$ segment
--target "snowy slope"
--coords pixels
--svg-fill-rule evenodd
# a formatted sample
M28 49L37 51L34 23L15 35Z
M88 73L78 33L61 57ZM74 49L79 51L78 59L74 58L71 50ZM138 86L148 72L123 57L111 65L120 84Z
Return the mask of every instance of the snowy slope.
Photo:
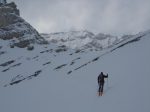
M32 51L28 51L24 49L16 48L11 50L7 45L7 41L0 40L0 53L1 51L0 60L0 102L0 110L3 112L50 112L48 111L57 112L100 112L98 111L107 112L149 112L150 110L150 86L149 88L150 82L150 69L149 71L150 63L149 59L150 55L149 49L150 47L150 34L149 32L150 31L138 34L130 38L123 40L111 48L98 52L94 51L90 52L81 51L77 51L67 48L63 46L58 46L51 43L50 45L35 45L35 49ZM97 91L98 87L97 82L97 75L102 71L109 74L108 84L106 80L104 96L100 97L97 96Z

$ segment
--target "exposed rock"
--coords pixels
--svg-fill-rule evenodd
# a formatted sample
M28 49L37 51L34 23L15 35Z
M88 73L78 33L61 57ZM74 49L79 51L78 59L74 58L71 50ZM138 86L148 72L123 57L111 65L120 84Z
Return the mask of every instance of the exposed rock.
M0 7L0 27L4 27L10 24L11 24L15 23L18 19L18 17L20 14L18 9L17 8L16 4L13 2L6 4Z
M8 2L6 0L0 0L0 6L4 5Z
M30 51L34 49L34 46L30 45L27 47L27 51L28 50Z
M25 41L20 41L20 42L13 44L18 47L23 48L28 47L26 46L30 45L30 41L28 40L23 40Z
M12 60L8 61L4 63L0 64L0 66L5 67L15 62L15 60Z
M15 46L22 48L24 48L30 45L31 44L36 44L34 43L41 44L47 44L48 42L42 37L39 34L32 26L23 19L20 17L19 10L17 8L16 4L13 2L9 3L6 4L0 6L0 39L7 40L14 39L14 41L10 46L12 49Z
M54 51L58 53L67 51L67 48L58 48L60 49L57 49Z

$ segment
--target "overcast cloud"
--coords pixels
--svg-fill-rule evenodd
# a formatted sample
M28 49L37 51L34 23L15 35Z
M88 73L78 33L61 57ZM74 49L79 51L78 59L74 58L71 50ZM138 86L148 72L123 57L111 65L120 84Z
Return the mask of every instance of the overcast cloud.
M85 29L91 31L95 33L107 33L116 35L131 34L150 29L150 0L8 0L8 2L13 1L15 1L19 8L21 13L21 16L39 31L39 32L44 33L57 32L75 30L83 30Z

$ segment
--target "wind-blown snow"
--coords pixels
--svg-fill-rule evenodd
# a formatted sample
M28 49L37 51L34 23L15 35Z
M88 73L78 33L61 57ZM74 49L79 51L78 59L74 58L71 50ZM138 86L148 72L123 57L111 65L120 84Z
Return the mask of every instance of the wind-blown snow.
M7 46L9 42L0 39L0 52L5 51L5 53L0 56L0 108L1 112L46 112L50 111L55 112L100 112L149 112L150 110L150 80L149 82L150 76L150 59L149 61L150 54L149 50L150 46L150 32L147 32L136 35L132 38L136 38L144 35L140 41L133 41L128 44L130 40L125 40L111 48L105 51L98 52L94 51L90 52L81 52L75 53L75 51L67 48L65 48L60 52L56 52L58 49L63 48L52 44L48 45L35 45L35 49L32 51L28 51L25 49L21 49L17 48L11 49ZM106 79L104 91L104 95L100 98L97 94L98 85L97 84L97 75L102 71L109 74L108 83ZM16 61L6 66L2 66L5 62L10 60L14 60ZM34 73L39 70L43 70L37 77ZM76 68L88 62L88 64L79 69L75 70ZM19 80L23 80L19 83L15 84L12 83ZM5 72L2 72L2 70L9 68L9 70ZM21 65L13 67L20 62ZM73 71L71 74L67 74L69 71ZM106 53L109 51L113 51L112 53ZM62 51L65 49L67 51Z

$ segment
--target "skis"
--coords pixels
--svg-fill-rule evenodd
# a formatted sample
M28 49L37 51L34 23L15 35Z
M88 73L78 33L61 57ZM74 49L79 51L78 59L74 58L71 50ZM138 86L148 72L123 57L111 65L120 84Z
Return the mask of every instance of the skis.
M99 92L98 90L98 96L103 96L103 92Z

